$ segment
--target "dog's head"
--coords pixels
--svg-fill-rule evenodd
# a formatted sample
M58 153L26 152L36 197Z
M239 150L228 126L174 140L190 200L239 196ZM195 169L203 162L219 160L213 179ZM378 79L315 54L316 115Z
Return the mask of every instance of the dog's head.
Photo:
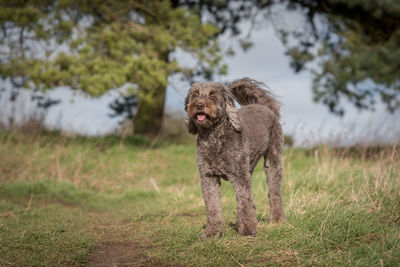
M205 82L201 83L194 83L191 87L185 100L185 110L189 116L185 119L185 124L190 134L196 134L199 128L209 128L220 122L225 118L228 118L233 127L236 131L240 131L241 129L237 108L235 108L233 97L229 89L224 84L213 82Z

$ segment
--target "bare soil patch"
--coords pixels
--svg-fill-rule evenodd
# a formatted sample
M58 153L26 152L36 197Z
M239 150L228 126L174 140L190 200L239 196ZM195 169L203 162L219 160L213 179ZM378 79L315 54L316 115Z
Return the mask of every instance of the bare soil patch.
M137 242L131 241L105 241L100 244L96 246L90 254L88 258L88 262L87 266L108 266L112 267L117 266L147 266L152 265L146 258L143 254L143 250Z

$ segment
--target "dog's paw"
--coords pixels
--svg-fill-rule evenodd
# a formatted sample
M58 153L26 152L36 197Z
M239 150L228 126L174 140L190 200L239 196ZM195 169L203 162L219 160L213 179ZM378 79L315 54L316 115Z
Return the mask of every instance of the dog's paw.
M206 230L202 233L201 238L202 240L211 239L217 239L222 237L222 232L208 231Z
M276 211L271 211L270 218L270 222L273 223L279 223L286 220L286 217L283 211L281 210L274 210Z
M252 237L256 237L256 228L252 229L254 228L246 227L239 227L238 233L240 234L238 235Z

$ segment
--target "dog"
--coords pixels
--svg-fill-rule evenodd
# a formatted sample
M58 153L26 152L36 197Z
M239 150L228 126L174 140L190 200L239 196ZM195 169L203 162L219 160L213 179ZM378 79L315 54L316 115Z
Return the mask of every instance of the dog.
M280 121L280 106L273 94L266 90L266 86L262 83L249 78L243 78L232 82L227 86L218 82L204 82L192 84L185 101L185 110L188 116L185 120L185 124L189 133L197 135L197 162L201 177L201 188L207 213L207 223L202 238L214 238L221 237L223 228L221 192L220 188L221 178L232 183L236 195L237 207L237 218L236 225L239 234L243 236L256 236L257 228L257 220L255 214L255 207L252 194L251 177L254 169L260 158L264 157L264 168L267 178L271 222L278 222L286 219L282 205L281 186L283 170L282 165L283 136ZM236 109L235 100L241 105L241 109Z

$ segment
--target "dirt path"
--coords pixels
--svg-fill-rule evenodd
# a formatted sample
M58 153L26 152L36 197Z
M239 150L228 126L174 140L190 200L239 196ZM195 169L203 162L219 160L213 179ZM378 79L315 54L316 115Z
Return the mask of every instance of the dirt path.
M152 249L152 241L150 237L138 240L134 239L135 235L134 229L137 229L137 226L129 220L113 220L111 216L106 216L101 213L92 213L94 222L92 228L98 237L97 243L88 255L86 266L102 266L106 267L125 266L168 266L165 264L160 264L153 262L156 260L147 256L145 252Z
M151 246L141 246L138 242L132 241L125 241L115 240L113 241L104 241L95 247L89 255L88 262L86 266L93 267L97 267L101 266L108 267L141 266L146 266L169 267L173 266L180 267L184 265L176 264L171 264L150 258L145 255L145 251L151 249Z
M108 267L139 266L176 266L160 261L159 259L155 259L146 255L146 251L148 251L155 248L151 237L137 240L133 239L127 240L127 236L135 236L131 229L137 228L131 223L121 222L117 223L114 221L111 223L104 223L94 226L100 237L98 242L88 255L86 266L93 267L97 267L101 266Z
M88 262L87 266L108 266L112 267L117 266L148 266L152 264L147 261L143 254L143 250L138 243L131 241L104 241L104 242L96 246L90 254L88 258Z

